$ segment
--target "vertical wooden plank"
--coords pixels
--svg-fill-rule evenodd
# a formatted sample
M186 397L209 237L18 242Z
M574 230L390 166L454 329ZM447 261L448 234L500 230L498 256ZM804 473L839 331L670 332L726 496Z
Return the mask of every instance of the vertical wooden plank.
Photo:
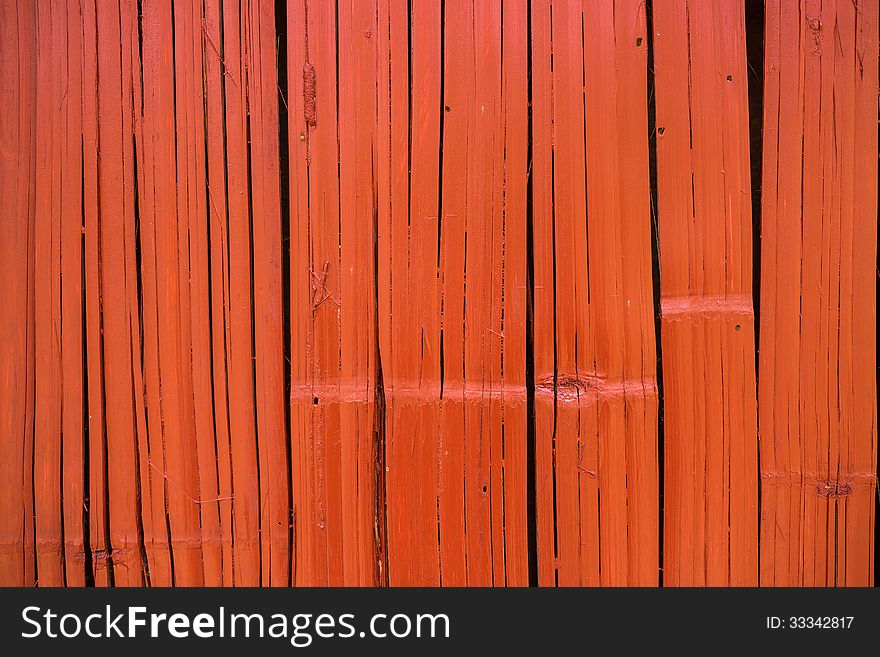
M757 460L754 355L754 318L751 293L751 242L747 137L744 17L742 3L680 1L655 6L658 161L662 327L664 361L666 461L665 495L664 582L674 585L754 585L757 581Z
M872 146L878 139L877 103L878 75L878 49L880 42L880 9L876 0L870 0L853 5L855 25L854 70L855 93L853 127L853 209L850 254L851 259L851 312L841 330L848 334L850 368L847 382L850 419L844 420L849 426L849 452L843 479L852 479L851 490L858 491L845 499L847 506L846 542L847 558L843 581L847 586L875 586L877 465L876 290L878 191L878 159Z
M379 318L386 411L385 431L389 582L404 585L527 584L525 327L527 128L527 8L523 2L476 4L453 2L439 7L415 2L409 15L405 4L393 3L382 8L387 21L388 79L380 89Z
M380 428L376 397L377 361L375 261L379 157L376 144L377 99L382 35L378 8L370 3L342 3L337 6L309 2L288 4L288 22L291 38L288 50L291 186L291 428L296 546L296 583L312 585L375 585L385 578L379 547L384 524L384 506L379 499Z
M550 119L553 109L553 93L551 23L550 1L531 0L530 13L531 20L532 188L533 256L533 333L535 400L535 480L538 582L540 586L554 586L557 582L555 438L556 408L555 376L556 356L555 249L553 191L554 178L553 157L553 123Z
M281 221L278 127L278 86L276 64L274 7L270 2L248 3L246 24L252 195L254 328L258 451L260 462L262 576L264 585L288 585L290 572L289 535L290 523L285 400L282 289Z
M657 395L652 310L647 154L646 41L644 13L639 3L598 2L572 7L566 4L532 5L533 198L535 295L536 492L538 521L538 568L540 585L649 585L657 582Z
M465 330L464 299L466 280L465 268L469 156L468 139L470 118L474 112L473 87L474 51L472 7L463 2L446 2L444 18L444 77L443 104L445 113L442 152L443 179L441 183L442 221L440 228L440 265L443 363L441 421L443 463L440 468L440 533L442 541L448 541L443 552L449 554L446 571L450 585L468 585L476 576L467 541L469 511L473 504L467 501L478 493L470 488L465 472L468 467L466 406L468 402L465 360Z
M874 497L876 493L876 349L870 326L876 312L875 283L877 194L876 112L878 2L776 1L768 3L766 15L764 179L762 201L762 277L759 399L762 459L761 584L786 586L871 585L873 580Z
M233 558L233 499L231 453L228 361L230 304L229 287L229 222L226 192L226 173L224 115L224 86L228 75L222 55L221 4L218 0L206 0L204 7L204 28L201 45L204 54L205 104L204 116L206 132L207 239L210 256L210 331L213 415L216 445L217 491L219 501L219 535L222 563L222 584L229 586L234 585Z
M314 542L314 585L339 585L343 582L342 559L342 512L340 460L340 358L341 330L339 314L341 275L340 265L339 166L337 121L336 36L336 13L334 4L309 2L305 19L308 38L308 60L310 67L302 73L310 99L306 114L309 163L309 273L312 344L313 409L310 432L312 492L305 520L313 525L303 538L307 540L310 533Z
M201 585L204 581L204 575L198 495L198 459L194 431L194 413L192 392L191 347L189 313L187 233L188 208L179 195L178 166L186 166L175 155L177 122L185 130L183 120L179 115L185 105L184 98L175 104L174 45L173 16L169 7L161 3L145 2L142 8L144 142L150 146L145 152L144 173L152 178L152 198L145 198L141 204L152 204L154 211L155 266L157 301L159 394L162 416L162 459L151 459L151 470L164 490L171 551L174 567L174 583L178 585Z
M89 481L88 503L90 545L94 582L96 586L106 586L109 582L106 554L108 550L108 533L106 507L106 429L104 413L103 361L102 356L100 302L101 295L99 234L100 230L100 219L98 211L98 105L97 82L98 75L96 9L94 3L83 3L82 8L83 126L83 222L85 234L85 249L86 355L87 365Z
M45 586L61 586L64 582L64 557L61 542L62 507L61 498L61 427L62 397L61 382L60 231L61 143L62 129L61 104L63 75L62 71L65 43L60 34L63 27L58 4L42 3L37 6L36 99L35 113L41 119L36 123L35 281L35 354L36 362L34 452L33 475L34 479L35 533L38 583Z
M465 27L472 41L473 53L468 73L463 79L470 102L465 108L467 157L464 222L463 285L455 301L461 301L464 320L463 350L464 354L464 428L465 542L467 549L468 584L485 586L495 583L496 567L504 549L493 540L494 494L500 493L491 488L492 461L500 428L492 403L492 377L497 376L499 364L493 351L498 326L493 321L493 296L501 290L495 282L495 256L492 239L500 208L495 207L495 183L498 172L500 140L497 141L500 94L500 3L487 2L473 5Z
M617 132L617 189L620 218L619 248L622 256L618 261L622 301L617 301L622 316L624 401L626 431L627 547L627 586L657 586L659 579L659 529L658 396L651 249L648 136L648 51L647 20L645 6L638 0L614 4L614 11Z
M529 585L528 525L528 436L526 360L528 280L527 225L528 182L530 163L528 159L528 117L529 13L527 0L505 0L502 4L502 49L501 132L504 136L501 191L502 208L500 226L497 221L493 237L496 244L496 262L502 263L501 298L496 292L494 297L498 306L493 317L498 335L490 333L500 344L501 368L499 380L493 383L493 390L500 388L500 397L494 398L500 410L502 423L500 455L496 452L493 459L496 476L493 480L493 498L502 497L495 511L496 521L503 523L504 579L494 583L520 587Z
M193 297L191 288L200 284L194 261L198 256L198 244L193 244L194 235L192 228L198 221L195 181L196 152L204 147L195 125L193 95L202 93L201 79L197 87L191 82L196 72L193 68L191 6L186 3L174 3L172 13L173 37L174 133L174 160L176 217L177 281L176 328L179 332L179 348L177 368L182 429L183 434L175 440L186 459L171 458L168 463L170 469L177 469L177 476L169 479L172 485L169 499L187 515L187 532L194 532L182 547L188 552L194 549L201 551L200 564L182 565L181 584L198 582L189 578L200 575L203 582L214 582L219 570L217 545L203 545L202 539L208 537L215 527L203 514L216 504L200 497L200 443L207 445L204 421L204 394L197 390L197 372L206 360L192 316L197 302Z
M774 2L766 5L763 179L762 190L762 231L761 328L759 397L762 475L761 564L761 582L767 584L787 579L792 559L792 539L801 535L799 528L790 526L791 520L800 521L800 514L790 515L791 503L798 509L804 503L804 529L818 520L817 499L798 498L791 502L792 489L786 477L778 482L771 474L784 471L784 463L801 461L799 452L790 456L790 449L798 449L799 422L791 420L799 416L797 394L792 394L800 385L799 350L810 343L810 329L802 332L800 318L794 313L777 314L777 309L798 301L801 275L801 188L806 194L803 210L809 212L810 197L817 188L816 179L801 179L801 167L787 164L809 154L814 157L815 132L810 126L819 124L806 117L817 117L818 85L804 85L797 48L780 48L783 42L800 42L803 29L795 4ZM780 130L783 115L789 126L804 124L803 154L801 136L793 130ZM776 268L776 259L784 259L798 265ZM817 56L809 64L820 63Z
M536 407L540 396L552 395L553 404L552 425L542 425L540 410L537 431L538 440L551 438L553 457L556 583L562 586L599 584L599 522L597 466L598 446L598 419L595 398L589 400L587 381L595 370L594 329L589 306L589 276L586 222L587 205L585 177L586 169L584 107L584 33L581 7L564 3L551 7L549 28L552 35L552 102L549 115L533 114L534 119L552 124L551 216L536 217L535 268L537 273L546 267L538 261L549 256L553 259L553 356L537 351L538 331L546 330L536 314L535 330L536 336L535 369ZM551 249L539 254L537 221L550 218ZM551 285L550 281L539 281L536 274L536 287Z
M27 501L33 499L29 474L32 470L34 361L31 347L33 320L31 285L33 270L32 250L35 215L35 176L36 144L35 140L36 52L36 8L31 3L3 3L0 7L0 85L5 91L0 99L0 148L13 156L0 158L0 228L4 236L0 243L0 306L7 312L1 328L3 344L7 346L0 354L0 445L4 458L0 459L0 584L7 586L30 586L34 584L33 512Z
M595 472L599 487L600 583L604 585L656 585L658 577L657 392L652 311L648 185L645 15L638 2L626 3L584 3L584 22L587 217L590 275L590 303L596 310L595 390L586 394L598 406L599 436L597 467L591 466L589 444L579 468Z
M100 153L98 168L100 231L101 318L106 408L106 442L107 492L111 552L106 555L108 567L112 567L113 582L118 585L131 586L143 583L143 567L140 554L139 504L137 496L136 453L130 311L126 293L138 272L128 269L125 257L127 230L134 223L134 208L131 202L132 160L126 159L128 135L124 131L125 120L132 114L130 88L126 86L130 73L124 69L121 54L124 46L123 21L118 3L105 2L97 4L98 98L98 134Z
M200 527L205 585L218 586L222 580L222 560L220 540L217 461L214 420L211 401L211 367L206 223L204 89L202 40L204 21L200 5L193 3L174 3L177 196L180 243L181 302L179 308L184 352L192 355L184 360L186 387L192 386L185 396L186 417L191 419L191 437L196 453L196 487L185 491L198 508Z
M585 129L586 155L585 167L587 202L585 222L588 236L587 264L589 279L589 303L603 309L603 319L595 318L595 350L592 355L595 371L595 396L587 389L588 402L596 405L599 424L595 443L579 441L577 467L597 480L599 523L599 583L622 586L628 581L627 546L627 472L625 397L628 387L638 385L624 378L625 341L622 269L616 260L622 253L620 223L617 137L617 86L614 74L615 58L615 22L617 17L610 3L583 3L584 47ZM582 493L590 494L592 483L581 478L580 488ZM607 392L601 388L606 381L616 387L613 391L609 385Z
M131 11L130 20L136 24L137 35L131 41L132 79L136 117L133 125L135 158L137 170L137 192L139 233L136 238L140 253L140 288L135 290L142 318L139 328L140 359L143 363L140 374L141 383L136 385L136 398L144 416L143 427L138 429L144 438L138 442L141 485L141 515L144 528L144 545L149 566L149 585L168 586L172 585L171 555L166 512L167 506L167 487L163 476L164 459L163 416L161 403L158 328L158 298L157 281L155 185L156 177L153 167L155 148L151 125L152 115L143 95L151 93L141 88L141 80L146 64L141 61L140 42L142 31L140 16ZM150 81L148 73L143 79ZM135 359L136 368L141 364Z
M377 423L375 396L375 369L377 356L375 270L376 213L375 148L378 51L374 34L378 28L375 8L371 3L349 0L338 5L339 57L339 92L340 250L341 281L339 314L341 327L340 400L342 487L342 521L343 583L349 585L372 585L377 582L375 521L376 495L374 442Z
M225 84L227 195L229 231L229 293L230 297L228 354L232 487L235 497L233 505L233 555L235 566L235 585L252 586L260 584L261 512L255 419L254 368L251 284L251 219L249 211L247 120L247 76L243 30L243 9L238 1L222 3Z
M442 47L442 6L421 2L414 3L409 14L405 2L390 3L390 99L389 149L384 154L391 164L383 170L389 175L390 211L384 216L383 245L389 264L379 287L388 311L380 317L386 411L385 438L387 449L386 471L389 583L393 585L439 585L443 579L462 582L465 576L463 535L459 535L460 555L448 554L449 536L457 530L444 522L441 487L444 480L445 444L440 422L440 404L444 392L441 378L442 334L439 270L440 170Z
M69 586L85 585L84 516L84 438L83 297L82 280L83 268L82 165L81 32L78 5L72 4L61 5L63 40L66 45L64 71L67 87L61 105L63 110L61 204L61 273L62 437L62 484L65 572L65 583Z
M169 560L161 546L167 543L167 528L163 517L153 512L153 491L150 481L152 474L149 462L149 449L148 416L143 362L144 340L141 318L143 314L141 296L143 284L142 272L138 271L139 237L137 231L141 210L137 196L140 174L139 154L136 141L139 112L142 106L139 19L136 2L127 0L120 5L121 63L123 74L122 95L126 105L123 115L123 157L126 164L123 181L124 204L132 210L133 220L126 221L124 227L124 259L126 271L132 273L126 276L124 288L128 306L128 321L131 353L133 420L135 433L132 437L136 448L135 481L138 516L138 534L140 554L146 562L142 565L145 584L152 585L154 572L158 582L171 580L164 574L171 570Z
M325 3L288 4L288 21L293 37L289 46L291 195L291 427L296 533L297 583L316 585L375 585L383 575L377 559L378 523L383 522L377 496L376 326L375 239L377 208L376 116L379 33L375 5L344 2L335 7Z
M307 1L289 0L287 8L288 30L288 120L290 179L290 335L291 377L290 405L291 465L294 529L293 564L293 583L300 586L323 583L324 577L318 577L316 565L317 533L313 501L314 461L312 423L314 404L312 309L312 282L310 250L309 165L309 136L311 127L306 117L306 109L315 110L313 78L309 73L308 46Z

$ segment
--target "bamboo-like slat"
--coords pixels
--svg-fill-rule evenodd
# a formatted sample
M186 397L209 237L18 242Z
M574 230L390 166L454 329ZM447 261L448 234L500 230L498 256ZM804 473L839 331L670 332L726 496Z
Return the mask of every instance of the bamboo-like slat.
M762 207L762 250L759 409L761 445L761 584L780 586L872 585L877 461L876 404L876 342L871 327L876 327L877 121L878 2L777 1L767 2Z
M664 486L664 585L757 585L758 505L754 315L752 293L752 249L744 15L743 2L679 0L659 3L654 8L657 151L657 175L664 394L665 479Z

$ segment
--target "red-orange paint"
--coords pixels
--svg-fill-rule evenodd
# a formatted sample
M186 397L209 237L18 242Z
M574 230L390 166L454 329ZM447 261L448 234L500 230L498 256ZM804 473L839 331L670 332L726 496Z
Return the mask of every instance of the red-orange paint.
M878 2L774 2L767 2L766 25L761 311L759 402L762 464L761 584L783 586L872 585L877 461L876 392L876 303L877 186L868 182L877 178L876 122Z
M659 235L665 435L664 529L664 585L757 585L758 495L754 318L751 299L751 225L744 14L742 2L680 0L656 5L654 14Z
M876 289L878 1L771 0L767 5L763 145L749 125L746 43L761 36L744 22L744 2L682 0L654 3L652 16L640 0L555 1L255 0L44 2L21 0L0 5L0 258L0 337L0 583L7 585L360 585L872 585L876 473ZM761 235L753 234L751 195L761 191ZM752 180L748 166L762 148L763 181Z

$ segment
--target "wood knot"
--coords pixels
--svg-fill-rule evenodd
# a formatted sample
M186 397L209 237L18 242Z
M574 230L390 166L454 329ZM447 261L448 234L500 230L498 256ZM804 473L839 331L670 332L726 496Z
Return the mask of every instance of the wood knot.
M557 389L567 389L571 391L586 391L591 388L596 387L594 382L588 380L588 379L574 375L560 375L557 379Z
M852 487L850 483L845 483L829 481L820 481L817 486L817 495L828 498L837 497L845 497L851 494L852 490Z

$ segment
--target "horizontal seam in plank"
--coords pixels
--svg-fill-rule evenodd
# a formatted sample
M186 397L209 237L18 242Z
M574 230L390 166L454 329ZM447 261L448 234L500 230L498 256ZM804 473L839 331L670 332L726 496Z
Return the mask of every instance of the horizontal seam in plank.
M717 318L733 315L739 315L751 318L755 317L752 296L743 294L724 296L701 296L667 297L661 299L661 313L663 318L671 320L684 319L692 317Z

